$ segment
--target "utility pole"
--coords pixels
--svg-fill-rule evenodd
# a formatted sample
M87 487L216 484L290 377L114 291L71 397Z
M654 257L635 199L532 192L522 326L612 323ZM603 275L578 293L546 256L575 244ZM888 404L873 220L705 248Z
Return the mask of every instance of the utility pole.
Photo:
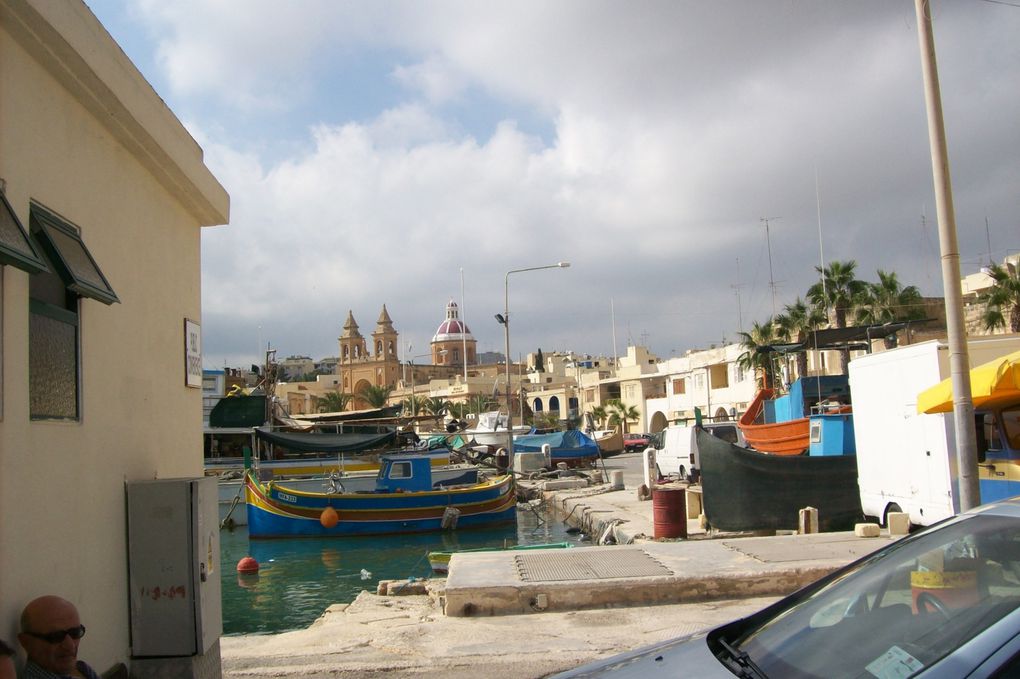
M970 377L970 366L963 311L960 269L960 262L946 142L929 1L915 0L928 123L941 256L949 348L950 375L953 394L955 429L961 512L980 505L980 492L977 462L976 434Z

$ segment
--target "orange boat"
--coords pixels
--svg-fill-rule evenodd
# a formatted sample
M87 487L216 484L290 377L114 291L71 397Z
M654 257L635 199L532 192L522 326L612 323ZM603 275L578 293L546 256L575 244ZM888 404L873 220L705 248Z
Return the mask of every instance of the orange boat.
M749 446L760 452L778 455L800 455L808 449L810 444L809 434L810 420L806 417L775 423L755 422L763 419L764 401L774 398L774 389L761 389L737 423L740 428Z

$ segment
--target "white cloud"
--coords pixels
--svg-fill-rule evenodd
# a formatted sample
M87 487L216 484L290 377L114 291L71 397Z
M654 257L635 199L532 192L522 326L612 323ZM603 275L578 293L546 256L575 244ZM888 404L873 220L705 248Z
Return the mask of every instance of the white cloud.
M218 323L259 323L289 337L286 352L329 353L348 307L369 327L385 302L399 329L423 344L440 319L446 300L458 293L460 266L468 275L468 308L484 319L501 302L504 271L517 266L569 258L571 270L515 280L522 322L513 331L528 349L542 341L584 351L608 351L608 298L614 298L618 320L664 353L733 335L738 324L735 291L740 289L745 326L771 312L764 234L759 217L774 217L773 255L782 304L807 288L818 260L817 176L827 259L857 259L866 278L882 266L933 295L939 292L929 152L913 6L909 3L778 0L771 2L523 2L363 3L182 0L173 4L144 0L139 11L154 34L160 62L202 143L209 163L232 195L232 225L203 233L205 314ZM985 250L984 216L988 214L995 249L1016 248L1019 117L1020 12L988 3L937 3L935 26L963 249ZM381 79L365 91L364 115L338 115L330 98L337 74L370 62ZM281 144L278 126L236 134L235 119L266 111L308 116L289 126L304 133ZM499 328L468 318L480 340L499 350ZM520 112L548 122L544 140L513 119ZM464 123L475 112L490 126Z

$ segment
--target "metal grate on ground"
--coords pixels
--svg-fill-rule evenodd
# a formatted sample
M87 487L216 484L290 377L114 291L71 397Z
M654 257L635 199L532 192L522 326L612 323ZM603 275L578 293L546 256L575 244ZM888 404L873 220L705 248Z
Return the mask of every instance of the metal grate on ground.
M672 571L664 566L644 551L639 549L623 550L607 549L603 550L577 552L573 550L539 551L515 555L514 561L520 581L531 582L669 576L673 575Z

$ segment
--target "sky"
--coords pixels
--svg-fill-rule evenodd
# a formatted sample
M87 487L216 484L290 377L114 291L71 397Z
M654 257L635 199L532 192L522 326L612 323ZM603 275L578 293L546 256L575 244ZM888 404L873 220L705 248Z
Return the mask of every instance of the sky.
M914 2L907 0L663 0L451 1L85 0L89 7L203 148L206 163L231 196L230 224L202 232L202 330L205 367L248 366L270 345L279 355L333 356L349 310L368 338L385 303L408 359L425 353L451 299L459 305L481 351L504 351L503 328L494 318L509 296L511 356L556 350L608 356L642 344L663 359L729 341L805 294L821 261L855 260L859 279L874 281L880 268L929 296L942 296L939 236ZM972 273L1020 248L1020 0L933 0L932 10L962 272ZM561 262L571 267L513 273Z

